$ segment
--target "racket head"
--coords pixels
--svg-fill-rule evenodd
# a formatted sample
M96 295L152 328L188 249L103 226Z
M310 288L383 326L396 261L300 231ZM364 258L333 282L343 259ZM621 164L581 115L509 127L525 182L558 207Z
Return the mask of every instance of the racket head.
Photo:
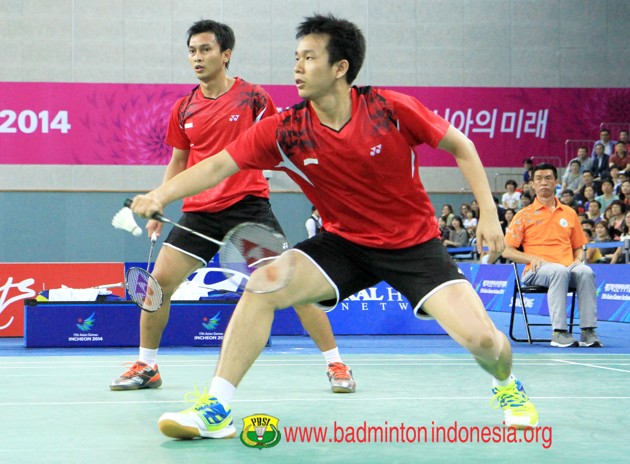
M126 290L132 300L143 310L149 312L154 312L161 308L163 301L163 293L161 287L156 279L146 270L138 267L130 267L126 274Z
M290 248L288 241L284 235L270 227L260 223L246 222L238 225L229 231L224 238L224 243L219 252L219 260L221 268L238 272L249 275L255 270L272 262L284 252ZM259 293L268 293L283 288L287 284L290 273L277 279L271 279L279 276L270 274L267 283L259 282L254 288L250 282L245 289ZM228 271L224 272L228 278L233 274Z

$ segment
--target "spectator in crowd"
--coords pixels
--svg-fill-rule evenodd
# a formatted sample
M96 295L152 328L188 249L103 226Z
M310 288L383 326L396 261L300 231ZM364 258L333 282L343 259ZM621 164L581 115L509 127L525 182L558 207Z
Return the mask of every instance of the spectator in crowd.
M475 235L475 233L478 221L473 212L472 209L468 208L466 212L466 216L464 220L463 221L464 228L468 231L470 237L476 236ZM473 233L471 235L471 229Z
M614 200L609 207L611 211L610 215L609 224L609 231L610 235L613 240L619 240L621 235L621 227L624 221L624 216L626 211L625 204L620 200Z
M525 183L529 183L531 179L531 175L533 171L533 161L531 158L527 158L523 160L523 167L524 171L523 176L523 182Z
M609 156L613 154L614 150L615 141L611 139L610 131L606 128L602 128L600 131L600 139L595 142L595 146L592 153L592 157L595 158L596 154L595 148L599 145L603 145L604 153Z
M599 182L595 180L593 173L590 171L584 171L582 174L582 187L580 190L579 195L583 203L585 203L584 197L583 193L586 187L592 187L596 196L601 194L601 191Z
M603 258L600 249L595 247L588 247L586 250L586 263L590 264L594 264L601 263ZM594 243L593 238L594 240L594 230L582 228L588 241L588 245Z
M479 205L476 199L473 199L470 204L470 207L471 209L474 213L474 217L478 219L479 217Z
M630 264L630 260L628 258L629 250L627 250L630 246L630 209L625 213L623 221L620 227L621 234L619 239L622 246L616 249L611 258L611 264L615 264L620 263Z
M505 186L506 191L502 197L502 205L504 209L511 208L517 210L520 206L520 199L521 193L517 191L517 184L514 180L510 179L506 181Z
M451 227L451 222L455 215L454 216L454 211L452 205L448 204L444 204L442 207L442 216L446 218L445 219L447 224L447 226Z
M630 209L630 180L623 180L620 187L618 196L620 200L624 202L626 209Z
M505 208L500 204L499 199L495 196L493 196L493 198L497 211L498 218L500 223L504 223Z
M596 197L596 200L598 200L604 212L608 206L615 200L619 200L619 197L613 193L613 181L609 177L602 180L601 184L602 194Z
M507 231L505 238L506 247L503 253L504 257L515 262L526 263L522 280L525 285L538 285L548 287L547 300L553 329L551 345L557 347L582 346L603 346L596 333L597 317L595 275L590 267L582 263L584 246L587 240L579 224L577 215L574 210L560 203L554 194L557 172L556 167L548 163L540 163L534 169L534 186L537 195L533 204L517 213ZM577 290L581 335L579 344L567 330L567 294L569 286L574 286Z
M467 232L463 225L463 219L459 216L454 216L451 223L451 228L448 239L443 241L446 246L450 248L452 247L457 248L465 247L469 245L469 237Z
M562 191L562 193L560 198L560 202L570 207L576 211L576 213L580 213L585 211L581 203L576 198L572 189L566 189Z
M630 152L630 147L629 132L626 130L621 130L619 133L618 141L619 141L623 142L626 146L626 152Z
M607 243L612 241L609 231L609 222L605 219L603 219L595 224L595 232L593 241L596 243ZM599 248L602 258L599 259L598 263L609 263L616 248Z
M596 143L594 150L595 154L593 158L593 166L592 171L595 181L600 181L605 178L610 177L609 168L610 160L610 156L604 152L604 145L600 143Z
M580 196L580 200L586 212L587 210L588 212L589 202L594 201L596 196L594 187L592 185L590 186L586 186L582 191L582 195Z
M580 174L586 171L591 171L593 164L593 159L589 156L588 149L584 146L580 146L577 151L577 156L570 160L569 165L567 165L566 170L567 172L570 168L570 164L574 161L580 162Z
M307 231L307 237L310 238L316 235L321 230L322 224L321 218L319 213L316 207L312 205L311 210L311 215L307 219L305 223L306 233Z
M504 226L506 230L510 225L516 213L515 209L509 208L505 210L505 215Z
M610 157L609 162L609 167L617 166L620 171L626 171L630 170L630 155L627 150L624 142L618 141L615 146L615 153Z
M440 237L441 241L443 242L449 238L450 232L451 229L448 226L446 222L446 218L445 216L441 216L439 217L438 218L438 225L440 232L441 236Z
M595 224L599 222L603 219L601 208L601 203L597 200L593 200L588 202L588 206L587 213L588 219L592 220Z
M594 232L594 229L595 223L593 220L586 218L582 219L581 219L580 223L583 230L589 230Z
M521 195L520 201L521 205L521 209L525 207L530 205L533 201L533 199L530 193L525 193Z
M467 203L462 203L460 206L460 218L461 216L464 220L466 219L468 210L470 210L470 205Z
M613 193L617 195L618 195L619 192L622 179L620 173L621 172L617 166L615 165L611 165L610 170L609 169L611 179L613 183Z
M574 192L577 192L582 186L582 180L581 165L580 161L576 160L572 160L562 179L562 190L570 189Z

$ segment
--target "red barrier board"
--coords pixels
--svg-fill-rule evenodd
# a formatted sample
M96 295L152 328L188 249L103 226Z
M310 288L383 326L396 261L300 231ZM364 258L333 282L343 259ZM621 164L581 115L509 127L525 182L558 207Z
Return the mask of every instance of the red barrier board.
M24 333L24 299L36 297L39 291L67 286L71 288L86 288L103 285L115 284L124 280L124 263L0 263L0 337L22 337ZM124 297L124 288L111 288L112 293L119 296Z

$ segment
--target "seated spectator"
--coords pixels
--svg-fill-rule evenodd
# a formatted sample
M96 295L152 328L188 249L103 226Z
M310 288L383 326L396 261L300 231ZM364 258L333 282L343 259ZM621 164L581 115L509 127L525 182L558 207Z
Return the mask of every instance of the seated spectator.
M596 143L594 150L595 154L593 158L593 166L592 171L595 181L600 181L605 178L610 177L609 168L609 155L604 153L604 146L600 143Z
M610 172L611 180L613 184L613 194L618 195L620 189L621 181L620 171L618 167L616 165L612 165L610 168Z
M630 152L630 147L629 132L626 130L621 130L619 133L618 141L625 143L627 152Z
M511 208L517 210L520 206L520 201L521 193L517 191L517 183L511 179L505 182L505 186L506 192L502 195L501 203L504 209Z
M581 203L576 200L573 190L569 189L562 190L562 193L560 199L561 202L575 210L578 214L585 211Z
M613 181L609 178L604 178L601 183L602 194L595 198L600 202L603 211L605 211L608 206L615 200L619 200L619 197L613 193Z
M446 220L447 226L451 227L451 222L454 216L455 216L454 213L452 205L448 204L444 204L442 208L442 215Z
M624 221L624 216L626 211L625 204L620 200L614 200L609 207L611 211L609 220L609 234L613 240L619 240L622 233L621 231L621 227Z
M592 220L595 224L599 222L603 219L601 209L601 203L597 200L593 200L588 203L588 208L587 213L588 219Z
M590 230L593 234L590 235L593 236L594 233L594 228L595 224L594 221L593 221L589 219L582 219L580 223L583 230L583 231Z
M477 225L478 221L473 212L472 209L468 209L466 213L466 217L463 221L464 228L466 228L468 232L471 237L475 236L476 230ZM471 235L471 228L473 232Z
M443 241L446 246L450 248L456 248L467 247L469 244L469 238L468 234L466 230L463 226L463 222L461 216L454 216L451 223L451 228L448 239Z
M570 160L570 161L566 168L567 172L570 168L570 164L574 161L580 162L580 175L585 171L591 171L593 164L593 160L590 156L586 147L582 146L578 148L576 157Z
M617 248L611 258L611 264L623 263L630 264L630 260L628 260L628 253L625 247L630 247L630 243L628 243L630 240L630 210L625 213L623 222L620 228L621 232L620 239L621 247Z
M447 224L446 221L446 217L441 215L438 219L438 225L441 235L441 239L443 243L445 241L444 240L448 239L450 234L450 229Z
M474 217L478 219L479 219L479 214L480 210L479 209L479 205L475 198L473 199L470 204L470 207L471 209L474 213Z
M470 205L467 203L462 203L460 206L460 217L461 217L465 219L467 215L468 210L470 210Z
M515 262L526 263L522 280L525 285L539 285L548 287L547 299L549 312L553 328L551 345L557 347L587 346L600 348L602 344L596 333L597 321L597 308L595 278L592 268L582 263L583 255L583 246L588 242L580 226L575 211L559 202L553 193L557 179L557 169L552 164L542 163L535 166L533 174L536 198L532 204L517 213L506 233L504 257ZM567 330L567 294L569 286L576 286L581 330L580 343Z
M625 180L621 183L620 190L618 196L621 201L623 201L626 206L626 209L630 209L630 180Z
M595 181L592 171L586 171L582 173L582 182L583 186L580 190L579 195L583 203L585 202L583 192L588 186L592 187L595 193L595 196L600 195L601 193L600 185L598 181Z
M601 221L595 224L595 234L593 240L596 243L605 243L613 241L609 233L609 228L608 221L602 219ZM598 262L601 263L609 263L615 251L615 248L597 248L600 250L602 257Z
M521 209L525 207L530 205L533 201L531 194L527 193L525 193L521 195L520 201L521 205Z
M580 200L585 210L589 210L588 209L589 202L595 200L596 195L595 194L595 190L592 185L590 186L586 186L586 187L582 189L582 193L580 196Z
M526 183L530 182L531 178L531 175L533 171L533 161L531 158L527 158L523 160L523 167L524 171L523 176L523 182Z
M630 155L626 149L626 144L620 141L615 146L615 153L610 157L609 162L609 167L617 166L620 171L630 170Z
M609 156L613 154L614 151L615 141L611 139L610 131L606 128L602 128L600 131L600 139L595 142L595 146L591 155L595 159L596 152L595 147L598 145L602 145L603 149L603 153Z
M513 208L509 208L505 210L504 223L504 229L508 230L507 229L510 225L516 213L516 212Z
M595 264L600 263L602 259L602 255L600 249L595 247L588 247L586 250L586 263L591 264ZM594 234L593 230L583 228L584 233L587 238L589 244L594 243L593 240Z
M580 170L581 163L577 160L572 160L562 179L562 191L569 189L576 193L582 186L582 174Z

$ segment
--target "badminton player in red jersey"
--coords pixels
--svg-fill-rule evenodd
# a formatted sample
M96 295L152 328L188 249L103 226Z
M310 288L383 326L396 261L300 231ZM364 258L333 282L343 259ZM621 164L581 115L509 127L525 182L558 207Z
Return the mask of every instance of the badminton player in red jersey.
M235 41L234 34L229 26L210 20L202 20L192 25L188 31L188 58L200 83L189 95L178 100L173 107L167 131L166 144L173 146L173 153L164 176L164 182L218 152L242 133L260 121L277 114L277 110L268 94L261 87L226 75ZM218 251L218 246L178 228L173 228L157 258L153 274L163 289L164 301L162 308L154 313L142 312L140 322L140 338L139 359L109 386L113 390L131 390L160 387L162 380L157 365L157 353L163 331L168 321L172 294L186 277L199 268L206 265ZM260 170L244 170L208 189L184 199L181 224L219 240L233 227L247 221L264 223L279 231L283 231L270 208L268 183ZM322 351L327 364L327 373L333 393L353 393L356 387L351 370L342 362L327 315L314 305L304 305L295 308L305 328ZM148 234L161 231L163 223L152 220L147 223Z
M201 395L194 406L178 413L164 413L157 423L166 436L179 438L232 436L235 432L229 403L240 381L265 345L276 310L298 303L315 302L327 308L356 292L384 280L409 300L418 318L431 317L437 320L450 336L468 350L481 367L491 375L493 399L503 409L505 425L520 428L537 426L538 414L519 381L512 374L512 351L506 336L496 329L471 284L465 279L439 240L440 235L434 210L420 180L414 147L423 142L453 155L471 187L482 212L477 229L478 245L486 244L492 263L503 251L503 236L487 178L473 143L459 131L415 99L392 91L350 86L362 65L365 51L365 38L353 23L331 16L313 15L299 25L294 75L299 94L305 101L254 126L219 153L145 195L136 196L131 208L145 218L177 199L205 189L244 169L279 169L292 176L321 214L324 232L295 246L273 263L254 272L251 280L263 280L291 268L292 276L285 288L263 295L246 292L238 304L228 328L210 390Z

